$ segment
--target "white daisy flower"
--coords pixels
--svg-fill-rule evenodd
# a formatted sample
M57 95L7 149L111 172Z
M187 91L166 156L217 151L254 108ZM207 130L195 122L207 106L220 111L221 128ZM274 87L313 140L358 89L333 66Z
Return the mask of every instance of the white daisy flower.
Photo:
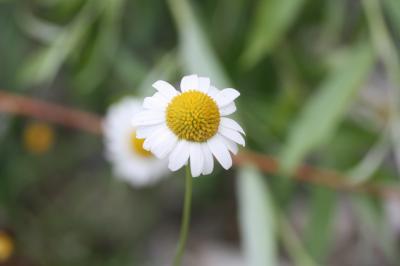
M141 103L134 98L126 98L111 106L108 111L105 119L103 123L104 140L106 151L106 157L113 165L113 169L116 176L130 183L134 186L143 186L152 184L167 174L167 162L164 160L160 160L155 157L148 151L142 148L144 140L138 138L135 129L132 125L131 121L133 116L142 110Z
M143 104L144 110L134 117L133 123L137 128L137 136L145 139L143 147L151 152L159 158L169 157L168 169L175 171L186 165L189 159L192 177L209 174L214 170L213 155L224 169L229 169L232 165L232 160L230 152L234 154L238 152L237 144L244 146L245 141L242 135L244 131L236 121L226 117L236 111L236 107L234 101L240 94L237 90L230 88L219 90L210 84L210 78L200 77L196 75L190 75L182 78L180 85L181 91L177 91L170 83L161 80L154 82L153 87L158 91L153 96L145 98Z

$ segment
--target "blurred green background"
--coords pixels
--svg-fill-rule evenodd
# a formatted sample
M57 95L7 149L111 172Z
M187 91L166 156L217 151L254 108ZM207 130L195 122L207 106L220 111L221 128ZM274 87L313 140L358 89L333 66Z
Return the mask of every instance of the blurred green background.
M400 149L400 67L399 62L400 0L209 0L197 1L175 0L28 0L22 1L0 0L0 86L2 90L44 100L103 115L110 104L127 95L142 97L152 94L151 83L160 78L176 83L182 75L193 73L208 76L218 88L233 87L240 91L237 116L246 131L246 149L272 155L281 161L281 172L266 176L254 167L234 168L229 171L216 170L212 175L195 179L192 224L185 265L400 265L400 192L381 195L335 190L314 184L300 183L290 178L295 169L304 162L341 173L345 182L351 185L374 184L399 189ZM150 265L169 265L178 238L183 190L183 172L178 172L154 187L137 189L114 178L109 164L104 160L102 137L52 124L45 124L45 148L33 148L26 133L38 122L30 118L0 113L0 228L10 236L14 247L11 257L5 256L3 265Z

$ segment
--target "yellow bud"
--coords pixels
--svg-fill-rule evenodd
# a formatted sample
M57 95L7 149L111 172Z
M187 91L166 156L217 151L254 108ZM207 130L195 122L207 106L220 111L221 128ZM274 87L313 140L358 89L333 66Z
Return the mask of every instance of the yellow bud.
M25 148L30 152L37 154L42 154L48 151L52 146L54 142L54 131L52 127L45 123L36 122L32 122L25 127L23 134L23 139Z
M13 240L9 234L3 231L0 231L0 262L4 262L6 261L10 258L14 251L14 244Z

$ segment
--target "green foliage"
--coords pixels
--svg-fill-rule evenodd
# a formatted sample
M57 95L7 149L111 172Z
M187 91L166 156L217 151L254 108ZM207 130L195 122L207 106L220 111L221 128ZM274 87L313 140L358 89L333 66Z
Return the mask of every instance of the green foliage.
M258 6L256 6L256 15L255 13L252 25L249 32L248 40L241 59L243 64L246 66L252 66L261 60L266 55L272 51L279 43L287 32L290 27L295 20L305 0L293 0L289 1L273 0L264 0L259 2Z
M305 232L306 245L311 255L321 264L327 263L323 261L326 257L330 248L333 230L333 223L336 210L336 198L334 193L325 188L319 188L317 187L312 190L310 201L310 211L309 220Z
M214 52L208 43L207 37L203 32L196 18L196 16L188 4L186 0L169 0L171 10L176 21L179 30L181 55L184 65L185 70L190 72L209 77L213 80L218 87L227 87L230 83L224 72L224 71Z
M246 261L246 265L253 266L272 266L277 264L276 231L274 205L267 184L262 176L255 168L249 167L243 167L238 175L237 184L239 207L239 222L241 223L242 243L244 249Z
M364 265L372 261L377 265L393 265L397 263L398 238L385 211L386 197L351 195L358 192L341 192L285 178L304 162L334 170L350 177L341 182L398 186L398 168L392 154L400 154L396 129L399 107L394 104L399 99L394 92L399 86L398 44L400 24L399 1L293 0L214 1L168 0L56 0L20 2L0 0L0 86L4 89L94 112L103 115L110 104L126 95L141 97L153 94L151 83L160 78L177 84L182 75L192 73L208 76L217 87L234 87L240 91L237 113L246 132L246 149L279 157L282 173L269 174L267 180L257 168L247 167L225 172L218 167L213 175L194 180L193 217L193 234L189 238L190 258L209 253L201 250L211 242L234 248L235 254L243 247L248 265L277 265L281 263L297 265ZM175 241L181 210L181 179L172 177L151 188L136 189L116 179L104 157L101 137L55 126L55 143L46 154L33 154L24 146L23 129L32 119L0 113L0 229L9 230L15 237L17 252L9 265L110 265L158 265L152 261L170 250L165 243ZM339 242L347 233L353 241ZM343 229L341 220L352 225Z
M282 170L287 173L292 173L301 162L305 155L313 149L324 143L332 134L340 122L352 99L360 88L366 77L370 72L373 65L373 58L372 51L369 45L364 42L347 51L350 55L334 67L326 79L320 86L317 93L313 95L292 127L288 137L288 141L283 150L282 155Z

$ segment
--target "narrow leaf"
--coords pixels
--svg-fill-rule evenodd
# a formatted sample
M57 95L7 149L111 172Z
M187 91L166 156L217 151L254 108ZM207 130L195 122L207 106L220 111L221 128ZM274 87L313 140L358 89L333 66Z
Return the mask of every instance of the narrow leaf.
M264 56L273 50L286 33L295 20L305 0L265 0L260 2L252 24L245 49L240 62L246 67L250 67L257 63Z
M317 265L312 259L309 255L304 248L304 245L299 238L297 233L287 219L282 215L280 215L279 220L279 232L282 239L283 244L286 250L293 261L293 265L300 266L315 266Z
M392 22L394 26L397 30L397 32L400 31L400 1L396 0L384 0L385 9L386 9Z
M317 91L310 99L300 114L300 116L294 124L289 134L287 144L284 146L281 159L283 173L289 174L296 169L301 160L313 149L325 142L337 127L348 107L352 99L372 68L374 60L372 50L367 42L363 42L347 52L350 53L340 63L336 65Z
M180 51L184 65L186 70L197 74L210 77L217 87L229 87L230 83L221 65L208 41L207 37L203 31L196 17L196 15L186 0L169 0L168 2L177 25L180 39Z
M336 200L335 193L327 188L316 187L312 189L313 194L311 200L311 212L309 216L308 225L306 229L306 245L308 248L310 255L317 261L323 263L328 253L333 233L333 224L335 216L336 204Z
M246 265L253 266L272 266L277 265L277 260L276 237L274 211L271 196L266 183L263 177L256 169L249 167L245 167L240 170L237 181L239 212L239 218L241 231L242 243L245 255Z

